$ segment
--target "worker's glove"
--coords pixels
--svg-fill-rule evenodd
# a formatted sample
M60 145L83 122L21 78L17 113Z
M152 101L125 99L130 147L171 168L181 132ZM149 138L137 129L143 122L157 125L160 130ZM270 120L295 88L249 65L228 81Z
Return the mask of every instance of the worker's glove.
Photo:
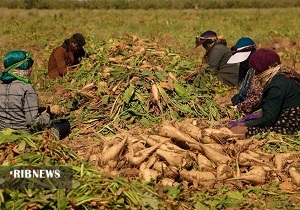
M263 117L262 116L262 112L257 112L255 113L254 113L247 115L240 120L240 122L243 122L253 120L259 118Z
M230 129L237 126L245 126L245 123L244 122L234 121L230 121L228 127Z

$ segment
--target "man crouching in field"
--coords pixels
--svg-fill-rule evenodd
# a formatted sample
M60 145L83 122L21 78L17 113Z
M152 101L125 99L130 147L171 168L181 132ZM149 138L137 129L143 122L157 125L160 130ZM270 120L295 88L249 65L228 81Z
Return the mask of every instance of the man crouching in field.
M48 63L48 71L47 76L51 79L57 78L58 77L62 77L69 72L74 72L73 68L77 67L80 62L81 58L85 56L85 52L83 48L85 44L85 39L83 35L79 33L75 33L70 39L66 39L61 46L59 46L53 50L53 51L50 56Z

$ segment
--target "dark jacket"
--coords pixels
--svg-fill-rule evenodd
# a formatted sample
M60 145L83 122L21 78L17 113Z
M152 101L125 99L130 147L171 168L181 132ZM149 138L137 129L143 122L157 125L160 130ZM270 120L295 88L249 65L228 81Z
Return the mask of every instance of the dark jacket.
M79 53L78 54L74 53L70 50L69 51L69 46L68 44L69 40L65 40L61 47L60 46L54 49L50 56L48 63L48 71L47 76L51 79L58 77L61 77L67 74L67 67L78 64L83 56L85 56L85 52L83 48L81 48Z
M300 86L294 80L282 75L276 75L271 81L269 85L266 86L263 92L262 101L262 107L263 117L250 121L246 122L245 125L249 127L261 127L270 126L274 125L277 121L281 113L286 109L300 106Z
M208 64L211 70L212 74L214 74L217 76L218 80L222 81L224 84L232 86L238 86L238 74L239 70L237 64L228 64L227 62L232 55L231 51L228 47L223 44L220 43L213 46L208 56Z

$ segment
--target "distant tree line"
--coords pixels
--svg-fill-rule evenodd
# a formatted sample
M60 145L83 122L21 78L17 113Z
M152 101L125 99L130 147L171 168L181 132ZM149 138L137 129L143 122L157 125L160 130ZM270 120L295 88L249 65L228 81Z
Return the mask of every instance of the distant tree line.
M220 8L218 9L227 8L269 8L296 7L300 7L300 0L282 0L278 1L274 0L0 0L0 7L12 8L29 9L74 9L78 8L93 9L146 9L144 10L153 9L211 9Z

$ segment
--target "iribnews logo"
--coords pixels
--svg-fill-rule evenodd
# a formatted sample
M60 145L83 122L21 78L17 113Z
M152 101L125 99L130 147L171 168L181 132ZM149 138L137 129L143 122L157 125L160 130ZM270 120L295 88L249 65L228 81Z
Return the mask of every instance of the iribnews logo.
M74 170L68 166L37 166L24 165L20 166L0 166L0 189L15 189L19 190L28 189L40 189L44 190L55 189L72 189L73 183Z
M10 172L9 177L12 179L19 178L17 179L24 178L36 178L43 179L48 178L52 179L54 178L58 179L61 177L61 173L60 170L56 169L55 170L51 169L16 169L10 168Z

